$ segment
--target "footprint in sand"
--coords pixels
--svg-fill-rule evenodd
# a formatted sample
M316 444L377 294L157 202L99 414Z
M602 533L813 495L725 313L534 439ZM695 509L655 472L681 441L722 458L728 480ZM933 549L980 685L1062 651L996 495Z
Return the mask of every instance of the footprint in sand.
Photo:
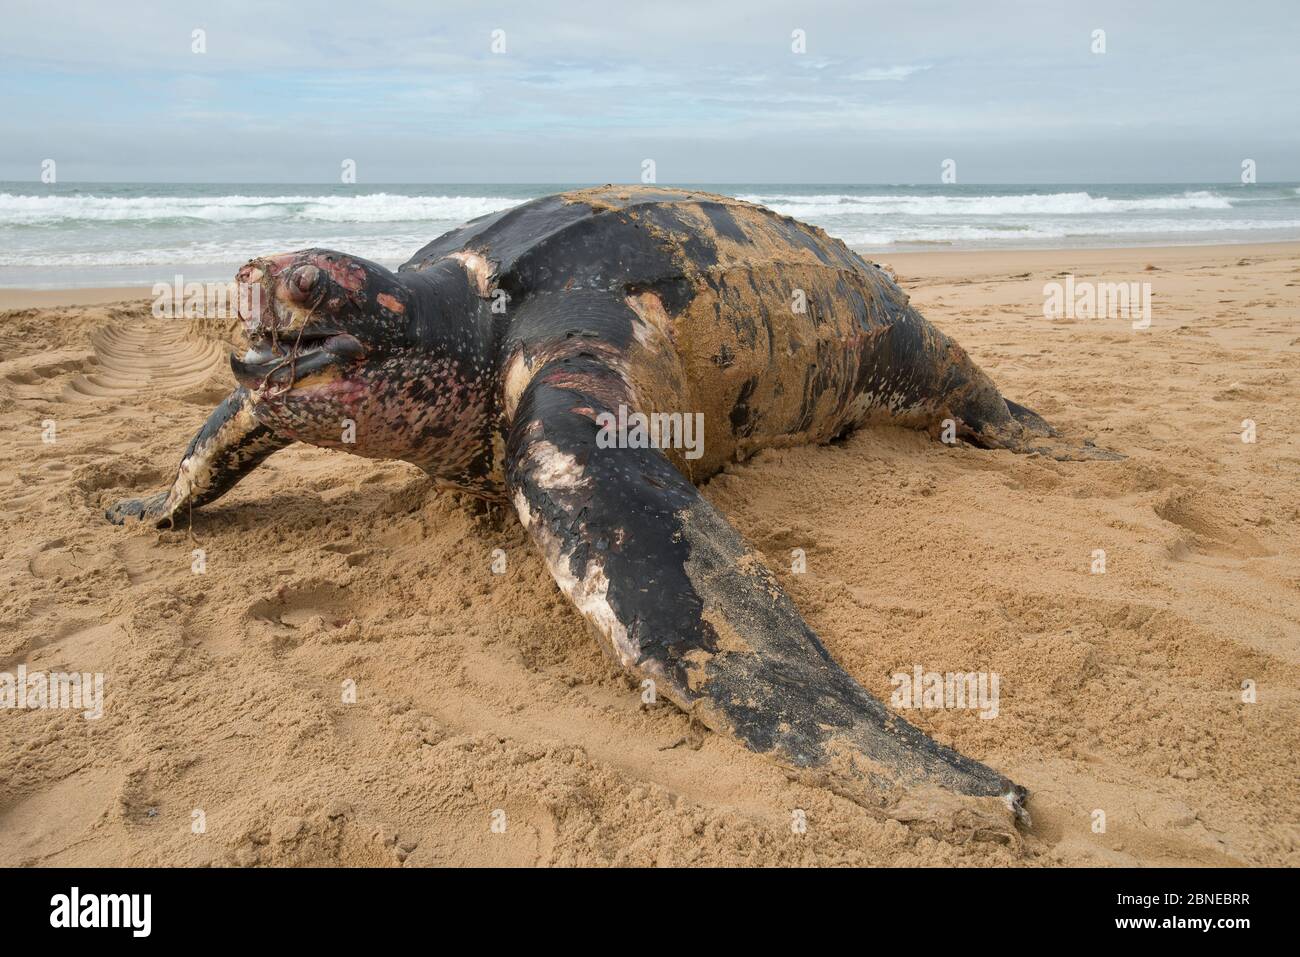
M46 398L52 382L75 373L81 373L93 360L93 353L83 352L63 351L21 357L0 364L0 379L9 394L21 399L35 399Z
M156 579L166 571L170 560L162 558L156 545L151 539L143 536L137 536L122 540L114 545L113 550L132 585L136 585ZM187 555L185 561L190 561Z
M281 587L274 595L256 600L250 606L247 614L251 618L291 627L298 627L317 615L327 619L352 618L354 601L346 588L324 581L315 581L299 587L287 586Z
M59 579L66 582L76 582L101 574L112 573L115 569L115 563L110 555L64 538L60 538L37 546L28 552L28 570L33 577L39 579Z
M153 463L142 463L133 458L122 457L101 459L75 469L71 477L73 487L78 490L85 505L94 510L102 509L111 501L122 497L121 490L128 490L137 494L155 490L163 481L170 481L174 473ZM106 496L106 490L116 490Z
M1172 490L1153 506L1156 515L1166 521L1181 527L1184 533L1171 548L1171 557L1179 561L1191 553L1209 556L1241 559L1266 556L1273 554L1253 534L1238 527L1239 521L1228 503L1205 491L1181 488Z
M203 383L220 365L226 354L226 347L217 340L203 337L183 323L166 324L138 321L106 326L92 334L91 341L98 363L96 371L78 375L65 387L64 398L71 401L85 401L126 396L142 391L191 389Z
M274 593L250 603L245 619L255 638L270 639L272 650L278 654L286 652L308 641L318 640L327 635L338 636L357 632L353 622L364 617L368 603L351 594L347 588L328 581L316 580L297 586L282 586Z

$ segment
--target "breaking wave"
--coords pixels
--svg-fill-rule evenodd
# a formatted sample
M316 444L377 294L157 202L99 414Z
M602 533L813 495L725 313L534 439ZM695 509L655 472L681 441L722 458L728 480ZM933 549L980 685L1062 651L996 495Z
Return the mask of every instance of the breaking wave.
M749 194L738 198L764 205L783 215L811 219L856 215L973 216L1045 215L1079 215L1130 212L1207 209L1226 210L1234 206L1230 200L1216 193L1198 190L1177 195L1119 199L1093 195L1085 191L1039 194L969 196L909 195L866 195L832 194L801 196L778 194Z
M492 196L409 196L384 192L351 196L321 196L299 195L276 196L236 195L196 197L107 197L91 195L28 196L0 192L0 225L60 225L76 223L149 222L175 223L186 220L220 223L261 221L351 223L414 222L461 222L518 204L520 199Z

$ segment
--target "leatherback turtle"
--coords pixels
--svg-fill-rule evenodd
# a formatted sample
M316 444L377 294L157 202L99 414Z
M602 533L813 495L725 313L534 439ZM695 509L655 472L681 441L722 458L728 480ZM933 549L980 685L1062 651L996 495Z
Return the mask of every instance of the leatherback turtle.
M108 520L142 519L162 525L218 498L275 451L295 441L418 465L440 486L512 503L558 584L621 666L707 725L809 779L891 813L920 792L975 807L980 820L1025 820L1026 790L988 767L940 745L884 706L833 661L767 566L695 487L731 462L764 447L831 441L873 421L903 424L986 448L1038 451L1064 458L1104 457L1100 449L1067 447L1038 415L1004 397L961 347L920 316L890 276L820 230L750 203L691 190L609 186L548 196L473 221L430 242L396 272L357 257L319 248L255 259L239 270L240 312L251 348L230 361L239 386L213 413L186 448L170 490L110 507ZM667 427L702 414L704 443L611 441L610 423L650 419Z

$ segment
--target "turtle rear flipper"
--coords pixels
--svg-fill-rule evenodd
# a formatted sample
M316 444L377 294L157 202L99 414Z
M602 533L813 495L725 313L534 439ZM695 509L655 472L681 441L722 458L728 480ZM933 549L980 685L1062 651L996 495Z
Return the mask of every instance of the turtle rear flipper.
M1003 396L992 379L961 346L921 316L914 308L907 306L889 313L889 322L878 335L863 337L860 358L874 379L886 384L875 389L892 399L904 424L918 425L937 436L955 430L955 436L981 448L1004 449L1023 454L1042 454L1061 461L1122 460L1124 456L1086 442L1079 446L1063 438L1040 414Z
M1038 413L999 394L985 374L971 363L972 377L983 380L984 385L958 407L958 436L978 447L989 449L1003 449L1026 455L1038 454L1060 461L1119 461L1127 458L1120 453L1098 447L1090 439L1077 444L1065 438Z
M1085 439L1078 445L1062 437L1059 432L1037 413L1011 400L1002 398L1010 417L999 421L983 423L967 432L964 437L979 447L1005 449L1022 454L1038 454L1059 461L1121 461L1127 458L1123 454L1096 446L1091 440Z
M995 771L937 743L884 706L834 662L756 552L657 448L604 447L598 421L630 398L623 377L591 351L581 351L541 367L522 392L507 442L507 479L520 519L539 547L560 588L598 632L608 653L633 675L713 729L778 762L799 778L823 785L885 815L1014 840L1016 819L1025 820L1025 790Z
M1026 431L1039 436L1055 437L1059 434L1050 424L1037 413L1022 405L1004 397L1003 400L1012 418L1022 426Z

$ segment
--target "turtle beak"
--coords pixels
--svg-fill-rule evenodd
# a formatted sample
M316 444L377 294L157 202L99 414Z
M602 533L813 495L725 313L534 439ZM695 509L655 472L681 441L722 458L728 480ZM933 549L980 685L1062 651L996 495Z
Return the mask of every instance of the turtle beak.
M231 356L231 368L238 383L253 391L262 391L270 387L284 392L301 381L330 369L337 369L364 358L366 350L353 335L329 328L308 326L290 341L276 341L269 336L250 339L250 347L242 357L236 354Z

